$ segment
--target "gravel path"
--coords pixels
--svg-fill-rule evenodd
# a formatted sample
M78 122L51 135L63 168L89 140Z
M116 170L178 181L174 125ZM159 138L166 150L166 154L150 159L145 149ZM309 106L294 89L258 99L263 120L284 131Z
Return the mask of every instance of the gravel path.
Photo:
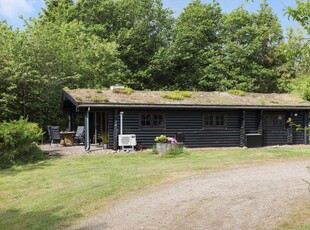
M310 200L310 195L307 185L302 179L309 180L310 174L306 168L310 163L310 159L302 161L288 161L269 163L262 165L250 165L246 167L217 172L211 172L201 175L189 176L181 180L155 186L139 192L132 197L124 199L116 204L106 211L81 222L70 229L271 229L294 207L305 199Z

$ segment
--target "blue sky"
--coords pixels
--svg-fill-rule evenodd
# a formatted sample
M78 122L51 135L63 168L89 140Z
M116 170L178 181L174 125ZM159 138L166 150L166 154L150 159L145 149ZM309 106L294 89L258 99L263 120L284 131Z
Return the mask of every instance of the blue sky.
M22 27L23 23L19 16L19 15L23 15L26 20L30 17L37 17L43 6L44 8L44 0L0 0L0 20L6 20L13 28ZM268 0L268 2L273 9L273 11L277 14L284 29L288 26L295 26L299 24L291 20L288 20L288 16L284 15L284 9L288 6L295 6L295 0ZM224 12L230 12L235 9L240 5L244 4L246 10L254 12L259 8L259 4L263 1L258 0L246 2L245 0L218 0ZM175 12L174 15L177 16L182 12L183 8L187 6L192 0L162 0L165 7L169 8ZM202 0L203 3L207 3L212 2L212 0Z

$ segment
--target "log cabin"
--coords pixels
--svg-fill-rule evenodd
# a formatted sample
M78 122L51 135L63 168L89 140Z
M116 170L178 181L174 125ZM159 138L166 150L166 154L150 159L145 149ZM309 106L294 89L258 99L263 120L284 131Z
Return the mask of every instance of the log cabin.
M78 125L85 125L85 149L89 150L91 143L106 142L108 148L116 150L120 147L119 135L134 135L138 144L144 148L150 148L155 144L154 137L161 135L175 137L186 146L191 148L198 147L227 147L231 146L252 147L257 147L275 145L285 145L308 144L308 134L306 130L297 131L295 127L286 123L289 118L295 123L307 128L310 107L310 103L297 96L288 94L274 94L244 93L244 95L238 95L234 93L222 92L138 91L126 90L118 85L105 90L93 89L67 89L62 92L62 110L68 117L69 130Z

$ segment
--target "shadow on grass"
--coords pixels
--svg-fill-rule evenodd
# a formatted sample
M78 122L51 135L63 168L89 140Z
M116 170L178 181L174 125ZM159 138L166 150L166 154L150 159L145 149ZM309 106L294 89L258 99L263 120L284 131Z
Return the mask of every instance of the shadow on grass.
M69 227L69 221L78 218L82 215L74 213L66 214L62 213L63 206L59 206L52 209L43 211L24 212L18 209L9 209L0 213L0 229L7 229L5 230L12 229L58 229L60 228Z
M38 160L30 163L20 162L2 162L0 165L0 174L3 175L9 175L13 176L18 174L19 173L37 170L39 169L43 169L44 168L52 165L52 161L58 158L55 157L52 159L47 158L43 160Z

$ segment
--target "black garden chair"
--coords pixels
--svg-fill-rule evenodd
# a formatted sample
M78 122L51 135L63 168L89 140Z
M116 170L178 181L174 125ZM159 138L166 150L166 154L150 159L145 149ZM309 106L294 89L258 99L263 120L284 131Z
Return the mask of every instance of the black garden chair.
M85 127L83 126L78 126L77 129L76 133L74 137L75 144L76 143L84 143L85 129Z
M54 144L55 139L56 140L60 143L61 138L59 128L59 126L49 126L47 127L50 143L50 145Z

